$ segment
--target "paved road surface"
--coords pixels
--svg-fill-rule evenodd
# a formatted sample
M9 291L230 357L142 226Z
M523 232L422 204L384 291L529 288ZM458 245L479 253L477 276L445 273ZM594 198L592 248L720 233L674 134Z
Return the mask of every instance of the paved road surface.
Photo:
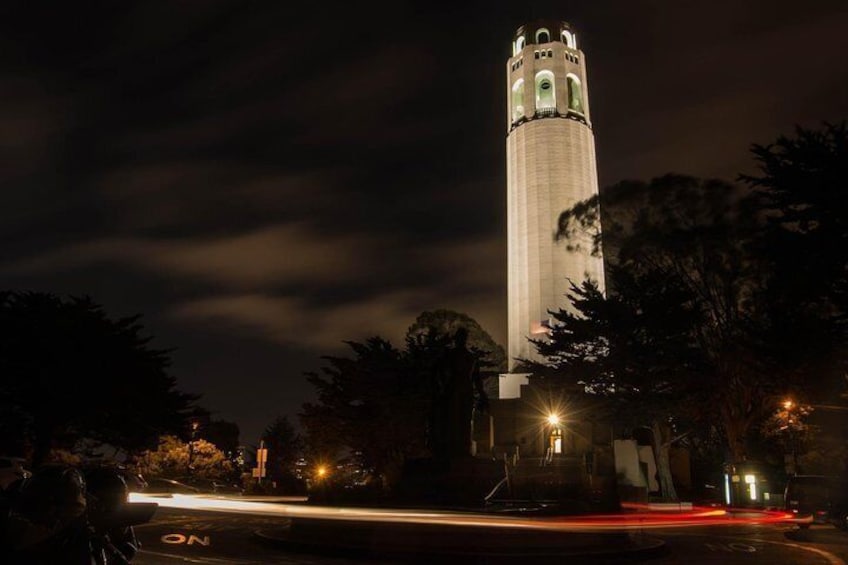
M356 554L352 555L339 552L320 553L296 551L285 545L263 542L253 534L258 530L279 530L284 519L272 516L256 516L196 510L160 508L153 522L138 527L138 534L143 544L142 552L132 563L143 565L186 563L207 564L291 564L340 565L344 564L401 563L410 561L447 563L456 562L449 557L429 558L422 556ZM693 565L710 564L732 565L765 563L771 565L844 565L848 560L848 534L830 527L816 526L805 532L793 526L772 525L744 525L654 529L643 533L653 538L661 538L666 544L664 552L634 559L632 554L626 562ZM570 557L545 561L600 563L623 562L620 558L589 558L578 561ZM490 558L462 558L463 564L500 562ZM461 538L463 532L461 528L455 534ZM527 561L519 557L511 562ZM568 535L557 532L550 535ZM640 532L632 532L637 538Z

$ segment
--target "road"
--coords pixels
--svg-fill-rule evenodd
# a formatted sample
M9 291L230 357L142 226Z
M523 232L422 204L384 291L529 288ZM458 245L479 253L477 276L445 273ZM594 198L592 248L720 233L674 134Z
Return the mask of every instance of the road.
M796 526L751 525L738 527L697 528L677 530L658 530L651 532L666 542L667 554L649 562L668 564L675 563L696 565L707 564L754 564L758 563L812 565L822 564L843 565L848 559L848 534L828 526L814 526L806 532L799 531Z
M438 527L439 544L444 540L461 548L471 537L469 528L453 523L449 526L433 525L438 513L427 513L428 524L407 523L387 536L370 534L371 545L384 547L394 539L393 552L334 549L340 533L354 531L363 523L357 518L331 524L324 536L319 523L315 546L297 549L290 545L261 539L254 534L258 531L279 532L289 519L271 512L259 516L250 512L234 513L217 510L162 507L153 522L138 527L137 532L143 545L141 553L132 563L143 565L186 563L207 564L313 564L318 565L420 562L457 562L461 558L448 554L433 558L427 555L428 545L411 546L408 554L398 548L404 545L404 533ZM805 531L783 523L759 524L755 523L717 524L707 526L697 525L678 527L674 524L650 526L643 529L628 527L625 533L618 533L613 527L602 534L610 539L661 540L666 544L662 551L645 554L630 552L625 557L614 556L575 558L573 549L566 548L559 562L580 563L604 563L635 562L694 565L706 564L843 565L848 561L848 534L827 526L815 526ZM533 531L509 528L496 531L495 538L511 550L508 558L491 556L501 553L496 549L487 557L481 554L461 556L463 563L519 562L541 557L536 551L543 545L547 557L557 557L556 545L538 540L568 540L582 534L565 531L559 527ZM604 551L607 543L594 544Z

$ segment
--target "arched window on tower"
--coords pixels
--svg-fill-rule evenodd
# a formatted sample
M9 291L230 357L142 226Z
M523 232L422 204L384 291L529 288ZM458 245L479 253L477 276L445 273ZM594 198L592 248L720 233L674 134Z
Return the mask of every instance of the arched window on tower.
M576 49L574 38L570 31L566 30L562 30L562 40L569 48Z
M582 89L581 83L578 77L572 74L567 75L568 99L568 110L581 114L584 114L584 109Z
M522 36L517 37L514 43L513 55L518 55L525 46L525 40L523 34Z
M549 43L550 41L550 33L548 29L544 28L540 28L540 29L536 31L536 44Z
M511 106L512 110L512 121L515 122L524 116L524 103L523 99L524 89L524 79L518 79L514 84L512 88L512 102Z
M543 70L536 74L535 80L536 106L537 110L542 109L554 109L556 106L556 102L554 82L554 76L551 71Z

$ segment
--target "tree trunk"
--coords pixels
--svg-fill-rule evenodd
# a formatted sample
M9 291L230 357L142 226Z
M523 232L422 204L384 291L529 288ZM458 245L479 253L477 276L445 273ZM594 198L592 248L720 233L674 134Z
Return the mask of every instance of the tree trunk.
M659 421L655 420L652 423L652 429L654 441L657 467L662 499L665 501L677 501L678 499L674 485L670 467L670 460L669 453L671 441L670 434L665 434L669 437L664 437L663 430Z

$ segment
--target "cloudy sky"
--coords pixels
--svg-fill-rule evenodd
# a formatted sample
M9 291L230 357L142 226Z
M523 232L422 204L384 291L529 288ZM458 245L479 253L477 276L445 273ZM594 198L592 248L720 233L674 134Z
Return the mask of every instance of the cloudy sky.
M442 307L469 313L505 346L506 327L505 164L505 66L513 30L530 18L551 17L573 23L586 55L601 187L627 178L644 179L670 171L731 180L751 167L748 144L768 142L796 126L848 118L848 2L593 0L561 2L394 2L387 11L381 3L254 2L222 0L103 2L3 2L0 18L0 287L91 296L115 316L140 313L157 346L175 348L173 371L182 389L203 394L203 404L219 417L240 423L244 442L255 442L263 426L280 413L294 417L311 392L302 375L321 366L320 355L340 352L341 341L379 334L398 341L420 311Z

